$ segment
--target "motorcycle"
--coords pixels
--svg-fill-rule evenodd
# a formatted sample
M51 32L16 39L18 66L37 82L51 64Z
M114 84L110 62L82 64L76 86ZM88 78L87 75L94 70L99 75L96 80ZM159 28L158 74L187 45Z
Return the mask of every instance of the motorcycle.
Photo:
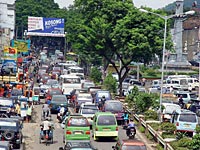
M129 134L128 135L129 139L134 139L136 132L136 131L135 127L131 127L130 129L129 127ZM128 130L128 129L127 128L127 130Z

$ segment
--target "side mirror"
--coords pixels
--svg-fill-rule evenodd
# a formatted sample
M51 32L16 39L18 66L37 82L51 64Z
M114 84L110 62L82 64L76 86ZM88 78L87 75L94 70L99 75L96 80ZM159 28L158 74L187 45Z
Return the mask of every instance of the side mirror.
M90 119L93 120L93 118Z
M64 150L64 148L63 147L59 147L59 150Z

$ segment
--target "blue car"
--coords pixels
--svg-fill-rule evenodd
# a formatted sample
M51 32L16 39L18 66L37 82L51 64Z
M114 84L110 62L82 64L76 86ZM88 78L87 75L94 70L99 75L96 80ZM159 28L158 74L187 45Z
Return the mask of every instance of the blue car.
M111 94L109 91L105 90L100 90L96 92L94 100L95 103L99 103L99 101L104 95L106 100L111 100L112 99Z

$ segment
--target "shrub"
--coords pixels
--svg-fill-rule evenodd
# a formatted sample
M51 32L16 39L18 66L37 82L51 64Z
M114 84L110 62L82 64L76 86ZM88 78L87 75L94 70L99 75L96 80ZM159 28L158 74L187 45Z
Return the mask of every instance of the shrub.
M109 73L106 77L103 84L104 84L105 88L111 92L112 93L116 93L117 84L117 80L113 77L111 73Z
M156 76L157 72L153 69L148 69L146 72L148 76Z
M145 133L145 129L142 125L141 127L140 125L139 130L141 133Z
M156 150L164 150L164 148L159 144L156 145Z
M174 134L175 129L176 131L176 126L174 124L167 122L163 122L161 125L161 130L163 130L167 133L172 134Z
M160 124L158 123L150 123L149 125L156 131L158 131L160 128Z
M190 150L191 148L191 144L192 140L186 137L183 138L177 141L171 142L171 146L176 150Z
M156 111L150 110L146 111L144 114L145 116L145 120L157 120L158 119L158 115Z
M98 68L97 67L93 67L91 70L90 77L95 83L99 83L102 79L102 74Z
M146 135L149 140L153 140L154 138L151 133L147 133L147 135Z

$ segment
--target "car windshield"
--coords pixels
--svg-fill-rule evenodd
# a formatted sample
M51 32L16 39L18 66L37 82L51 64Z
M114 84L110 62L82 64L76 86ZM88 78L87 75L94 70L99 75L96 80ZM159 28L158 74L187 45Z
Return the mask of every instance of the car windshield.
M78 95L77 99L92 99L92 96L89 94L82 94Z
M56 97L58 96L54 97L53 98L52 97L53 101L60 102L67 102L67 100L65 96L61 97Z
M103 115L98 117L97 125L116 125L116 121L114 116L110 115Z
M13 105L13 101L9 100L0 100L0 106L9 106Z
M83 108L82 110L82 114L94 114L99 111L98 110L98 109L87 108Z
M64 78L64 81L62 82L67 83L74 84L81 83L81 82L80 78Z
M105 106L105 111L118 112L122 111L123 109L123 107L121 103L119 102L108 102L110 103L106 103Z
M15 122L4 121L0 121L0 130L16 130L17 123Z
M94 83L84 83L83 86L83 88L94 87L95 86Z
M129 145L131 146L124 146L123 145L122 150L146 150L146 146L143 145L139 146L136 145L134 146Z
M98 97L101 98L102 96L106 96L104 97L109 98L109 93L107 92L98 92Z
M71 118L68 123L70 126L87 126L88 124L87 119L85 118Z
M48 79L47 84L50 85L58 84L58 81L56 80L49 80Z
M62 95L62 91L60 90L52 90L52 92L51 90L49 94L52 95Z
M185 122L189 122L196 123L197 121L196 119L196 115L194 114L181 114L179 120L180 121Z

